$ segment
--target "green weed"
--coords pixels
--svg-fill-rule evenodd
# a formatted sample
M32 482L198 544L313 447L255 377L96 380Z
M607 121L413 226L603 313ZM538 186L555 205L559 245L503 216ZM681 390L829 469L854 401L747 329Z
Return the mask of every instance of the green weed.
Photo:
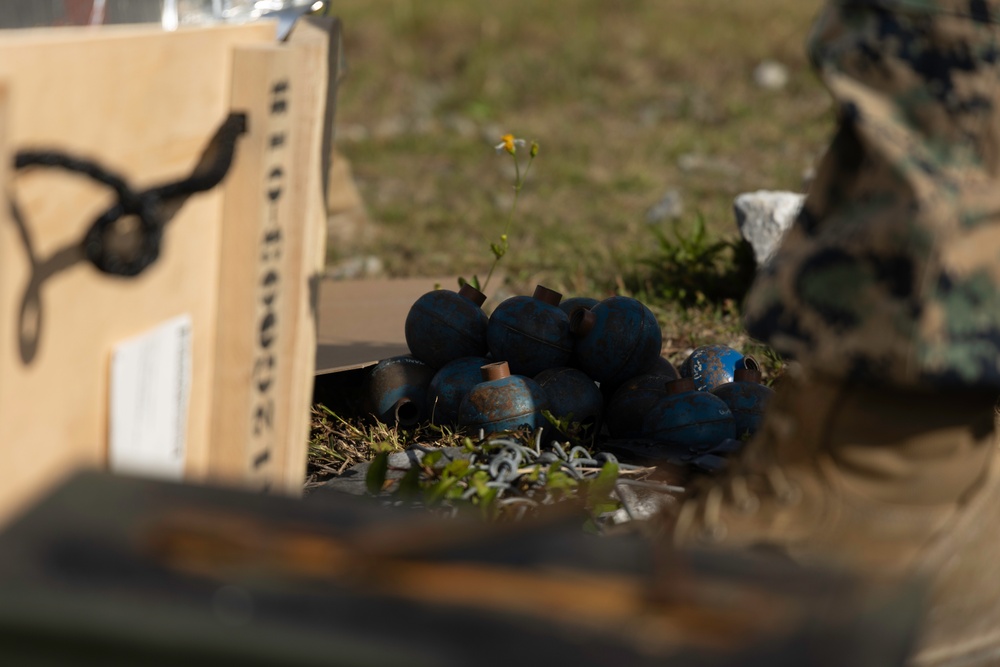
M699 214L689 228L684 229L678 221L674 223L669 233L658 228L651 229L657 243L655 250L641 259L640 264L648 270L641 278L643 287L650 295L688 306L700 306L732 300L741 301L752 278L755 266L752 250L744 241L719 238L709 233L706 228L704 217Z

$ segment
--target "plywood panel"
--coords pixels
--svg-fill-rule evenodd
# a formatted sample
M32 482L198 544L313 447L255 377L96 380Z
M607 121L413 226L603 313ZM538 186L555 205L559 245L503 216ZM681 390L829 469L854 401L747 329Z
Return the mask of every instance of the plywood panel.
M224 228L220 288L225 297L219 302L218 377L214 402L212 469L223 480L237 483L249 478L255 488L272 489L282 476L283 464L280 442L285 400L282 390L286 388L289 360L281 356L281 349L290 332L287 303L291 279L288 272L292 203L290 188L297 175L293 161L293 101L291 93L292 52L276 45L236 49L232 85L232 108L247 110L251 122L243 147L247 158L235 167L225 185ZM257 263L245 262L247 256L259 258Z
M131 279L104 275L82 260L74 247L96 215L113 200L107 189L83 178L45 169L33 169L14 178L0 205L0 467L6 474L0 493L0 520L69 468L81 463L99 466L106 464L109 363L115 344L183 313L191 316L193 368L190 411L187 426L187 477L204 478L209 466L211 401L214 378L219 259L222 252L222 188L190 198L167 227L161 259L140 276ZM48 148L95 160L125 176L139 188L185 176L194 166L212 134L229 112L233 52L236 47L273 42L273 24L251 24L166 33L154 28L81 29L0 32L0 80L6 85L0 165L10 165L14 150ZM34 276L41 321L35 338L20 313Z
M294 164L301 168L292 186L295 190L292 200L292 221L299 229L289 244L289 274L295 277L288 294L290 332L283 345L283 355L294 364L287 389L288 419L283 432L287 434L282 487L287 491L300 494L307 464L310 415L318 331L316 293L326 260L326 218L327 206L325 194L332 140L333 120L340 52L340 23L334 19L317 19L300 20L290 35L288 46L294 53L295 86L292 91L300 129L293 144Z

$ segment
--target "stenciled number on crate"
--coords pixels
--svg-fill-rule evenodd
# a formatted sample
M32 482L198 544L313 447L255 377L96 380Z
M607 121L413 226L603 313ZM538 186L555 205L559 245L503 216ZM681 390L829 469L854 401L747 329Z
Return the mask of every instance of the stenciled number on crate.
M266 475L272 461L272 453L274 449L276 400L275 395L275 383L277 360L276 345L280 336L279 305L281 294L281 281L283 233L281 226L280 207L285 194L287 119L289 101L287 80L279 80L271 86L270 122L271 130L268 142L270 164L266 174L264 188L268 208L265 227L260 244L261 275L258 287L258 317L257 346L253 377L255 396L252 420L254 443L250 472L264 477L263 487L266 491L271 484Z

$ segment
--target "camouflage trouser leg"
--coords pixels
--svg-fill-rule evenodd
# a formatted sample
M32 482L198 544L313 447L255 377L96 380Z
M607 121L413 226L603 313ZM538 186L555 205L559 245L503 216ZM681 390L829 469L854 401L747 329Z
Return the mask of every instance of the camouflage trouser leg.
M857 0L830 3L820 17L811 40L810 56L836 101L839 127L797 221L770 264L760 271L746 302L748 331L811 368L837 376L907 386L1000 388L1000 23L998 0Z

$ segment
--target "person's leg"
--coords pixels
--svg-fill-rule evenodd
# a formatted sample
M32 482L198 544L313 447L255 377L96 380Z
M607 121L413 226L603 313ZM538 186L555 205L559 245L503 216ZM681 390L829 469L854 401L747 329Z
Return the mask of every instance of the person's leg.
M830 376L939 391L952 387L984 386L1000 391L1000 45L1000 25L952 15L892 12L877 8L874 2L836 2L820 16L809 49L816 68L833 95L840 127L821 164L801 214L771 262L759 271L745 304L748 331L783 353ZM893 3L929 7L939 2Z
M746 303L748 331L796 360L802 371L779 387L761 430L729 472L699 488L682 505L671 527L674 544L779 550L800 563L844 563L874 574L931 573L935 583L919 664L942 664L956 656L1000 649L1000 586L991 570L999 559L1000 460L994 429L994 401L1000 389L1000 30L998 2L880 2L856 0L831 3L818 20L810 52L837 105L839 128L795 225L770 263L759 272Z

